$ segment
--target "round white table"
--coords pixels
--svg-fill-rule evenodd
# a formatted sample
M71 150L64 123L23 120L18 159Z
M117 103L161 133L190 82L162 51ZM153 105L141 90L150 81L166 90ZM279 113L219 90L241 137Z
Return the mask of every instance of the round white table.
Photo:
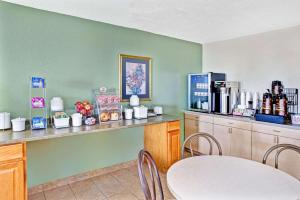
M300 200L300 181L294 178L286 173L269 166L253 161L240 158L225 156L198 156L184 159L174 164L167 172L167 180L168 186L171 192L177 199L188 200L246 200L250 199L261 200Z

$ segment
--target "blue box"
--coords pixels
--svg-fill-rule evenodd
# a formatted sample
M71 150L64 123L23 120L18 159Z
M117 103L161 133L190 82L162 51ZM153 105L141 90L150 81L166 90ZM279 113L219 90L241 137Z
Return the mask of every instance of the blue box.
M281 124L285 124L285 118L284 116L270 115L260 114L256 114L255 116L255 120L258 121L268 122L272 123Z
M31 80L32 86L32 88L45 88L45 79L40 77L32 77L32 82Z
M42 117L33 117L32 120L32 129L45 129L47 125L46 119Z

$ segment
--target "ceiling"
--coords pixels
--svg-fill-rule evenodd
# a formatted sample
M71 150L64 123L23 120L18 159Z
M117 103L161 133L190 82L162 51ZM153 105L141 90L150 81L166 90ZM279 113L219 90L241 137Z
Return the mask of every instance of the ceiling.
M300 25L300 0L6 0L9 2L15 3L40 9L79 17L137 29L199 43L205 43L239 37L288 27Z

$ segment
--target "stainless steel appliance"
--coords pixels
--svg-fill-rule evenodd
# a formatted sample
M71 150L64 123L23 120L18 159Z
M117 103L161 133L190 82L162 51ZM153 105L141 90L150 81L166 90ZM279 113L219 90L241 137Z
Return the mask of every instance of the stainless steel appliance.
M233 81L214 81L212 87L212 98L211 111L216 113L227 114L232 114L233 109L238 105L238 101L240 86L239 82Z
M188 74L188 110L206 112L211 112L211 107L212 95L211 91L213 82L216 81L225 81L227 76L223 73L218 73L208 72L210 73L194 74Z

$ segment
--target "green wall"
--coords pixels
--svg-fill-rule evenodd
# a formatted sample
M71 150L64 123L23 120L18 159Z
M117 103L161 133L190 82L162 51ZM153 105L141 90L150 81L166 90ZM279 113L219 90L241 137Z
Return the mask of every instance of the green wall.
M101 86L114 87L118 88L118 54L125 54L147 56L153 58L153 99L151 103L163 105L166 113L179 114L186 108L186 73L201 72L202 68L202 45L136 30L78 18L16 5L0 1L0 111L7 111L12 113L12 117L23 116L28 117L29 113L29 78L33 75L45 76L47 83L47 96L49 100L54 96L61 96L64 100L66 109L72 108L75 100L92 99L91 89ZM139 149L143 147L143 128L134 128L133 129L123 130L85 136L78 136L28 143L28 175L29 187L48 181L93 169L99 168L130 160L135 159Z

